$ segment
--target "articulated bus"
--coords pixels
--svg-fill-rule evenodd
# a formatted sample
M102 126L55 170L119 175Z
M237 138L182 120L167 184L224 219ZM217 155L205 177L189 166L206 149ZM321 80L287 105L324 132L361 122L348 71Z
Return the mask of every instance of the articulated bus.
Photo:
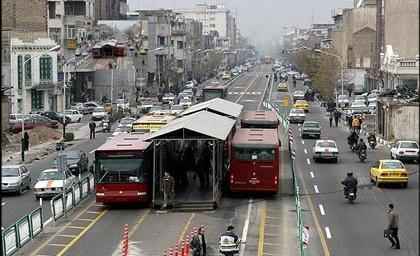
M277 129L279 124L279 121L274 111L245 111L242 113L241 120L241 127L244 128L252 128L273 129Z
M223 84L219 84L218 83L214 84L210 84L203 88L202 94L203 100L204 102L210 100L214 98L218 98L225 99L227 95L227 86Z
M153 155L151 143L144 141L146 134L120 134L105 143L95 151L95 177L97 181L96 188L96 202L107 204L130 203L146 203L150 201L152 188L152 171Z
M161 129L162 127L166 125L171 121L176 118L176 115L172 114L168 114L164 113L166 114L155 114L145 115L140 118L134 122L133 121L132 128L132 132L148 133L157 131Z
M276 129L255 129L241 128L236 131L232 141L232 152L230 161L229 176L229 187L231 192L263 192L278 193L280 157L279 152L279 139Z

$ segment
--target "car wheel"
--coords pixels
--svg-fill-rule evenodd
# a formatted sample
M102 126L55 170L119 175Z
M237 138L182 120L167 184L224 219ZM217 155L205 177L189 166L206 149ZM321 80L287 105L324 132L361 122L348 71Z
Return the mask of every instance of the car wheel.
M40 197L37 195L35 195L35 199L38 201Z
M79 118L78 121L79 124L81 122L81 118Z
M338 158L335 158L333 161L334 163L338 163Z

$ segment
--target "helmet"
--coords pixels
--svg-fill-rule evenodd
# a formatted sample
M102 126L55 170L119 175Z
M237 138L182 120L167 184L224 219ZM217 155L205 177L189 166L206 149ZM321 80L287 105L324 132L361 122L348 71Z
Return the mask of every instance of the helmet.
M233 225L229 225L227 228L228 231L234 230L234 226Z
M353 173L352 172L348 172L347 175L348 176L353 176Z

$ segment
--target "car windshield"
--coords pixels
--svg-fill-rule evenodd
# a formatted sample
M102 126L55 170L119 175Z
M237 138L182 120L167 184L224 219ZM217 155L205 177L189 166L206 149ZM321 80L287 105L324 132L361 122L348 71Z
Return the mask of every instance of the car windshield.
M336 148L336 144L333 142L325 141L321 141L323 142L318 142L317 145L319 147L329 147Z
M19 176L19 173L18 168L14 168L2 167L1 171L2 175L2 177L14 177Z
M400 147L403 148L409 148L418 149L418 147L417 143L413 142L401 142Z
M39 177L38 180L63 180L64 178L63 173L56 171L50 171L46 172L42 172Z
M306 101L301 100L297 100L296 103L297 104L306 104Z
M305 93L302 91L295 91L294 95L301 95Z
M304 123L304 127L313 128L319 128L320 124L319 126L319 123L313 123L315 122L311 123Z
M403 163L397 162L383 162L382 167L382 169L401 169L405 167L401 164Z
M274 160L275 156L275 150L271 148L249 148L235 147L235 153L234 151L235 157L236 159L241 160L248 161L261 160L263 161Z

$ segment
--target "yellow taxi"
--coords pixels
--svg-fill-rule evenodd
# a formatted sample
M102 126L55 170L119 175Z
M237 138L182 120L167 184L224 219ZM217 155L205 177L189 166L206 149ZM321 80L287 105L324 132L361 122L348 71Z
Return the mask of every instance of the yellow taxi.
M288 91L288 87L287 84L288 83L282 82L278 84L277 89L279 91L283 91L287 92Z
M294 108L298 109L302 109L306 112L309 112L309 103L305 100L296 100L295 105L294 103Z
M375 183L378 188L381 184L388 183L400 183L404 188L407 187L408 181L408 174L406 169L403 163L399 160L379 160L372 166L369 173L371 181Z

